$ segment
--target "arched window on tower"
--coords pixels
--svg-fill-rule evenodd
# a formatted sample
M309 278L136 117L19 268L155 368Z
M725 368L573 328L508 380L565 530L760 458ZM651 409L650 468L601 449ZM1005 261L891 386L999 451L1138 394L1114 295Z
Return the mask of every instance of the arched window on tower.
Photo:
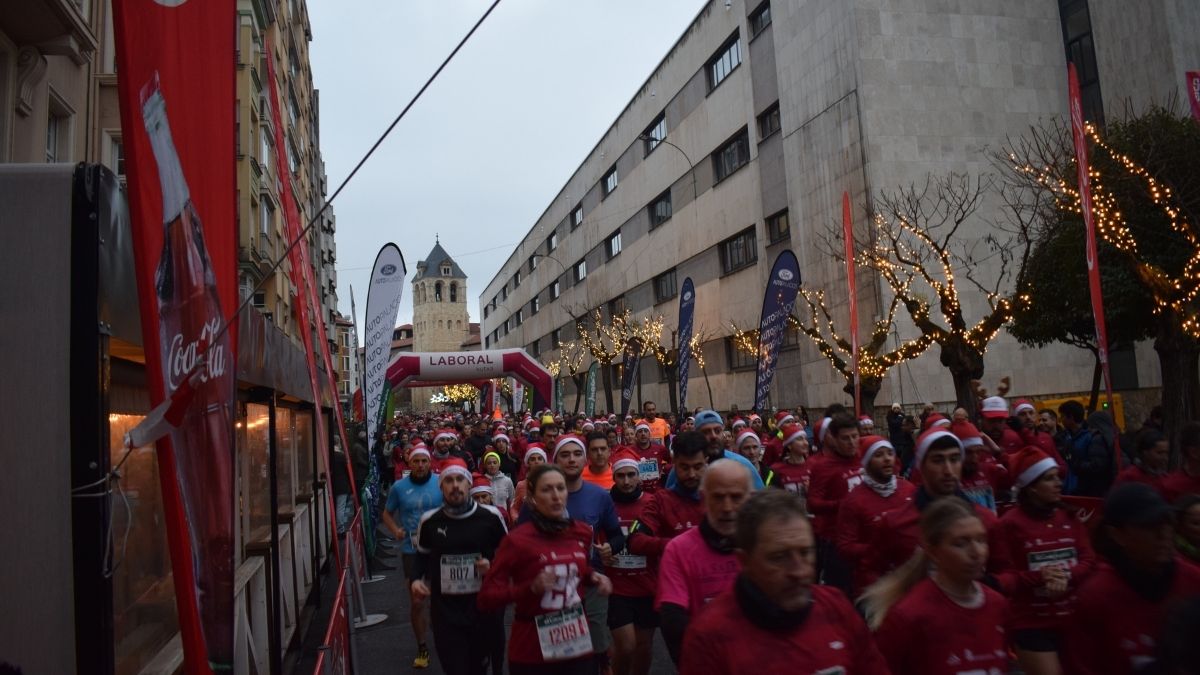
M460 320L456 320L456 329L461 330L462 328L462 321Z
M435 288L434 299L437 303L442 301L442 283L439 281L435 283Z
M456 282L451 282L449 286L450 302L457 302L458 300L457 286Z

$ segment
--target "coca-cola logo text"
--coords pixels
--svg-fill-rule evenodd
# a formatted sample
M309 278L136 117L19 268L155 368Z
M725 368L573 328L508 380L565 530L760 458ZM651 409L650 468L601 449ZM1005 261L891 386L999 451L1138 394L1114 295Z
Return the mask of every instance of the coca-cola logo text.
M170 390L174 391L197 364L198 359L204 354L207 361L206 367L200 373L202 383L223 376L226 368L226 350L223 344L215 345L205 353L204 351L212 339L220 330L221 320L215 316L203 326L197 339L185 344L182 334L176 334L171 340L168 354L167 371Z

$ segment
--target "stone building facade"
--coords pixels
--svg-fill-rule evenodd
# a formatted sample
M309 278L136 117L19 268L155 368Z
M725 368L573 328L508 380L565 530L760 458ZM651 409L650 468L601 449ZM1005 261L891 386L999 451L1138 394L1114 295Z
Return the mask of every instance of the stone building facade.
M626 307L637 317L662 315L666 344L677 324L678 290L687 276L696 284L696 324L712 337L703 347L713 406L747 408L753 397L754 362L732 348L730 324L756 326L769 267L782 249L795 251L806 287L824 290L832 313L845 326L848 309L844 264L824 253L819 240L831 223L840 223L842 191L851 195L857 228L864 228L869 197L953 172L981 175L994 171L988 153L1046 118L1065 115L1067 56L1080 68L1087 116L1099 120L1180 90L1200 48L1200 5L1182 0L1017 0L1001 3L853 0L713 0L705 5L483 290L479 298L485 348L522 347L547 359L559 342L576 338L574 316L599 308L607 315ZM1012 377L1014 396L1085 392L1091 385L1091 354L1066 347L1027 350L1002 331L986 352L986 382ZM792 332L781 354L771 401L777 405L819 406L849 399L842 391L844 380L810 344ZM934 347L921 357L892 370L877 403L952 402L954 386ZM1152 349L1145 345L1112 357L1120 389L1130 392L1159 386L1160 378ZM859 271L860 325L869 326L890 301L884 284ZM644 358L640 373L645 396L665 405L667 379L651 358ZM988 201L963 233L979 241L1001 210ZM702 371L692 365L689 405L710 405ZM963 293L966 317L978 317L986 302L981 293ZM917 336L913 325L899 321L893 338L899 343Z
M467 304L467 277L438 241L424 260L418 262L412 282L413 322L412 352L456 352L462 350L472 333ZM412 393L413 410L422 411L432 409L429 400L438 388L413 388Z

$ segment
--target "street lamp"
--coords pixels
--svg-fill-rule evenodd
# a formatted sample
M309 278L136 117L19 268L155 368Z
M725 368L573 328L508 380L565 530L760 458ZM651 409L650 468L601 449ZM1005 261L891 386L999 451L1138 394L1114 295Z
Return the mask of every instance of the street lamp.
M695 172L695 165L685 151L677 145L665 139L660 139L645 133L638 136L638 139L644 142L657 144L665 144L679 151L688 163L690 168L691 180L693 191L693 201L697 200L697 192Z

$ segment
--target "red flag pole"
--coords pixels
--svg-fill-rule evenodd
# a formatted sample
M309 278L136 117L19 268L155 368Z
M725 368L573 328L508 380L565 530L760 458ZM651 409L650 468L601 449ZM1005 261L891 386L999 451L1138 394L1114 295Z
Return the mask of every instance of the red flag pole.
M854 404L856 418L862 415L861 402L861 382L858 359L859 354L857 295L856 274L854 258L854 245L851 208L850 198L848 192L844 191L842 201L842 212L845 253L847 268L847 278L849 298L850 332L852 352L852 366L854 393Z
M1108 347L1101 282L1098 265L1097 246L1090 185L1089 164L1087 140L1077 73L1073 63L1068 63L1069 106L1073 139L1077 162L1077 172L1081 205L1086 235L1086 255L1091 302L1093 311L1098 351L1106 392L1106 399L1111 416L1115 414L1108 356ZM1119 442L1114 435L1114 469L1119 470L1121 462Z

